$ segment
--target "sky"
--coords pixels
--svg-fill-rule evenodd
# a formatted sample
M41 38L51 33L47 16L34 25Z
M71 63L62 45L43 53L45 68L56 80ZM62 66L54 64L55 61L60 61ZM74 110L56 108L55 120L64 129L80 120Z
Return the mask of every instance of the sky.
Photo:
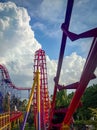
M48 78L48 85L50 96L53 92L54 84L53 80L56 74L58 58L59 58L59 54L62 36L61 24L64 22L66 10L67 0L11 0L0 0L0 64L4 64L7 68L9 72L11 78L13 82L16 86L25 87L31 87L33 82L33 69L34 57L35 51L41 48L45 51L46 55L47 66ZM83 69L84 64L93 38L88 38L84 39L81 39L73 42L68 39L67 40L66 50L64 56L63 64L61 72L60 80L60 84L65 85L75 82L80 80L81 73ZM97 0L75 0L69 29L71 31L78 34L93 28L97 27ZM91 82L92 83L97 83L97 78ZM95 72L97 76L97 69Z

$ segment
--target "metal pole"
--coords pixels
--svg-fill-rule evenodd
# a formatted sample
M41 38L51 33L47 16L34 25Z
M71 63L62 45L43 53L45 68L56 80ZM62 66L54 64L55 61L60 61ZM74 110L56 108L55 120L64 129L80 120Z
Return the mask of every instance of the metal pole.
M41 126L40 117L41 119L40 114L40 72L38 70L37 74L38 72L37 83L37 109L38 107L37 114L37 130L41 130Z
M28 103L26 112L23 123L21 127L21 130L24 130L26 123L28 115L30 110L30 105L31 107L32 100L34 93L34 89L36 84L37 76L37 71L36 74L32 88L30 96Z
M65 117L64 122L65 125L69 125L70 124L70 120L73 114L76 110L80 101L81 98L90 80L92 75L93 75L94 72L97 66L97 38L94 38L93 43L93 45L90 52L89 56L87 57L88 59L86 65L85 63L85 67L83 71L82 75L80 79L79 85L74 95L69 107Z
M51 113L50 118L50 125L49 130L51 129L51 122L53 115L55 104L56 95L57 91L57 86L58 84L61 71L64 54L65 50L66 43L67 37L63 32L61 44L59 57L57 69L55 80L55 83L53 96L51 108L51 110L50 115ZM66 15L65 20L64 22L67 27L67 31L68 30L70 22L72 12L74 0L68 0L67 5Z

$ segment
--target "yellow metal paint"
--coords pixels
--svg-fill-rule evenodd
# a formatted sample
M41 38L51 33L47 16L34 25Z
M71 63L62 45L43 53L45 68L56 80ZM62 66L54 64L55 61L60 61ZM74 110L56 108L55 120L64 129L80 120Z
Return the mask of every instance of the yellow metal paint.
M0 130L6 129L11 130L10 118L10 114L7 112L5 113L0 114Z
M34 93L34 89L37 81L37 77L38 73L37 71L36 74L34 78L34 82L32 86L30 97L28 102L27 109L26 111L29 112L32 101Z
M61 130L70 130L70 127L66 124L62 124L62 126Z

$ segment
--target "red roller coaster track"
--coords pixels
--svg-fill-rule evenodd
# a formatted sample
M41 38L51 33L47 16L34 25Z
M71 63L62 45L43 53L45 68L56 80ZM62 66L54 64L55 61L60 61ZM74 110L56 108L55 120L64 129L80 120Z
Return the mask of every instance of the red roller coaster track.
M7 87L10 87L11 89L15 89L19 91L22 90L29 90L32 88L25 88L27 87L24 88L20 87L16 87L12 82L7 69L5 66L0 64L1 77L1 81L0 82L1 82L1 86L0 87L4 86L2 85L4 81L6 85L7 83ZM23 113L19 111L15 112L13 111L14 112L10 112L10 122L16 121L18 119L23 116ZM2 88L0 89L5 89L3 88Z
M44 129L45 130L46 127L49 122L49 117L50 103L48 89L48 85L47 74L46 59L45 52L43 50L39 49L39 50L35 52L34 65L34 75L37 71L38 69L40 72L40 117L41 129ZM37 88L36 86L34 93L34 97L33 101L34 107L34 115L35 119L34 119L36 123L37 111L38 108L37 104L38 100L37 99L38 94L37 96Z
M23 87L18 87L13 84L9 75L7 68L3 65L0 64L0 68L2 75L2 81L0 82L4 82L9 85L7 86L13 88L11 89L24 90L31 90L31 88Z

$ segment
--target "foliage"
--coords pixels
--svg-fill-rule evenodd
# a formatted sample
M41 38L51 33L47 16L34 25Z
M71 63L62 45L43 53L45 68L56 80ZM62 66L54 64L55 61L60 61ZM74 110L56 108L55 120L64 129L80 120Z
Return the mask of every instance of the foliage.
M92 114L92 115L96 121L97 119L97 108L88 108L91 110Z
M97 121L93 120L76 120L74 123L75 128L79 129L80 128L85 124L89 126L92 126L93 128L93 130L97 130ZM82 130L81 128L80 130Z
M34 123L34 115L30 112L27 120L29 127L33 127L32 126Z
M83 107L78 108L75 114L74 115L74 119L77 120L83 120L85 121L90 119L92 119L90 118L94 116L96 121L97 117L97 83L95 86L95 84L87 88L83 95L82 100L81 98L82 106ZM67 95L67 91L65 90L61 90L63 91L59 91L57 94L56 105L57 108L61 106L66 107L69 105L72 98L74 94L73 92ZM92 109L89 109L90 108Z
M11 100L10 101L10 110L13 111L15 110L15 106L16 106L18 111L25 111L26 109L27 104L27 100L25 99L22 101L17 97L14 95L11 97L9 98L11 99L8 99L8 94L6 94L3 100L3 109L4 111L8 111L9 105L8 100Z
M56 108L64 106L65 107L67 107L69 103L68 96L67 95L67 91L66 90L62 90L58 92L57 93L56 104Z
M34 114L33 109L33 105L31 105L28 117L27 121L30 128L31 127L32 127L34 123Z
M85 92L83 96L83 105L85 105L85 107L89 107L93 106L91 107L96 108L97 106L97 85L93 85L93 86L88 87Z
M26 111L27 104L27 100L25 98L22 102L21 100L21 106L20 110L22 111Z
M74 120L75 118L75 125L78 126L82 126L84 124L90 125L91 127L91 124L93 128L94 126L94 130L97 130L97 85L93 85L93 86L88 87L85 92L82 98L82 100L83 106L77 110L77 113L76 111L74 118L75 116Z
M80 120L87 120L91 118L92 117L92 113L90 109L88 108L97 108L97 85L93 85L93 86L88 87L85 92L82 98L82 100L83 106L77 110L77 117L76 118Z

